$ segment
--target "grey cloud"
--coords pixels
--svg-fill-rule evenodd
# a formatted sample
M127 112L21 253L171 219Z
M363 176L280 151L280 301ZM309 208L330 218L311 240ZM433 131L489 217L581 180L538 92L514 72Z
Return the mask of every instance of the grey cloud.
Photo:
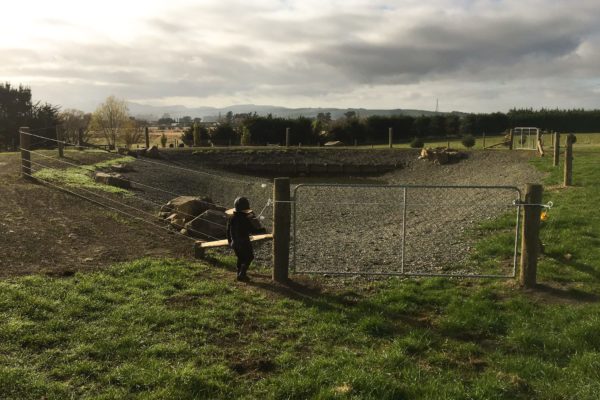
M557 61L562 57L573 53L589 35L590 27L582 26L577 20L565 18L560 21L561 28L557 28L557 20L553 18L534 24L530 21L503 18L498 20L490 19L480 19L476 21L438 21L434 23L424 23L413 29L393 35L383 44L371 44L363 41L344 42L314 49L308 52L306 56L336 68L362 83L384 82L389 83L403 83L409 80L421 80L433 76L449 74L464 78L483 72L488 68L497 73L499 66L513 76L524 76L533 71L523 69L518 66L528 65L528 60L551 62Z
M454 81L457 86L470 86L466 101L478 104L475 99L478 94L487 98L506 99L517 89L515 85L502 83L546 78L545 87L554 87L556 92L574 80L594 79L600 57L600 30L590 16L600 8L591 2L582 2L581 8L571 2L565 3L564 11L556 7L538 13L514 11L507 7L501 14L464 9L462 13L427 12L403 18L402 10L394 9L384 12L375 8L359 12L350 7L338 12L315 13L305 17L282 17L266 6L223 3L177 10L146 20L146 30L132 42L54 43L54 51L45 53L31 50L0 50L0 58L4 60L2 74L9 76L34 76L73 80L72 86L87 87L89 95L102 96L112 90L123 97L139 98L228 96L233 103L237 97L310 98L338 98L357 89L374 90L379 87L401 91L406 86L420 83L430 91L445 90L440 82ZM220 42L209 33L224 33L228 35L228 43ZM60 92L46 84L45 89L60 98ZM593 99L595 93L591 92L584 98ZM396 105L409 108L410 104Z

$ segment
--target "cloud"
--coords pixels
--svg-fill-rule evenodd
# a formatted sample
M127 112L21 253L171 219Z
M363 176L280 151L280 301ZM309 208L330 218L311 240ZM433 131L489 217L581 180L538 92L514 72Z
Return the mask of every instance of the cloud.
M431 108L435 97L447 98L445 103L454 109L481 111L504 110L514 105L535 107L543 105L594 107L599 101L597 67L600 57L600 30L593 18L600 10L595 1L581 0L567 2L534 0L526 1L404 1L390 2L368 1L205 1L201 3L178 0L168 3L151 1L143 7L128 6L117 17L95 5L96 17L66 1L32 16L28 27L13 41L0 41L1 79L31 85L35 96L70 107L101 102L109 93L132 100L160 102L172 98L186 99L190 106L205 105L221 106L244 102L261 102L289 106L350 106L380 108ZM0 36L6 37L15 26L0 27ZM523 91L537 93L523 105ZM576 87L580 97L570 97Z

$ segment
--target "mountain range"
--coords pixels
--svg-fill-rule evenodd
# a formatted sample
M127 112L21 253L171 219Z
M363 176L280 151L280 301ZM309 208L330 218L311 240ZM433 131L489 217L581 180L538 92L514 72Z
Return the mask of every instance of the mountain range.
M172 118L176 119L184 116L199 117L208 122L219 119L219 115L224 115L230 111L234 114L249 113L255 112L259 115L264 116L271 114L275 117L294 118L302 116L311 118L315 117L320 113L330 113L333 119L339 118L349 111L355 111L359 116L364 117L375 115L385 116L398 115L405 115L414 117L423 115L428 116L439 114L444 115L449 113L423 110L409 109L376 109L354 108L289 108L277 106L248 104L236 105L221 108L211 107L204 107L190 108L182 105L162 106L153 106L132 102L128 102L129 111L133 116L150 120L155 120L167 114ZM452 113L461 115L465 113L453 111Z

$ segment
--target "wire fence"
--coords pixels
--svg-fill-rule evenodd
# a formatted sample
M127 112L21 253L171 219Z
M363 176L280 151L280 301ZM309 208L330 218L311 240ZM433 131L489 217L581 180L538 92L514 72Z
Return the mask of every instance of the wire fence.
M520 191L514 187L450 186L314 185L300 185L294 190L293 219L292 262L295 272L304 273L395 275L418 275L492 277L515 277L519 216L517 205L520 201ZM507 252L500 252L495 260L478 259L475 244L488 229L495 228L500 223L502 247L512 249Z
M298 186L293 190L291 202L293 214L291 252L292 270L298 273L454 276L467 277L515 277L521 192L515 187L495 186L353 185L307 184ZM124 159L122 154L85 145L78 145L81 151L68 152L63 159L40 150L20 149L31 155L31 166L26 174L45 184L88 200L98 205L191 240L200 235L209 240L223 239L225 222L184 212L179 212L186 219L198 218L215 227L218 235L213 230L199 232L189 227L185 233L158 218L159 212L168 201L181 196L201 197L204 202L220 210L231 208L236 197L243 196L248 198L264 227L271 232L273 227L273 183L264 179L208 169L202 166L201 156L183 152L169 155L162 152L161 160L142 157ZM111 170L111 163L124 162L131 168L120 172L131 187L125 195L104 192L93 182L93 174L99 170ZM492 231L499 233L492 259L481 259L476 246L480 238ZM272 264L272 251L264 242L256 245L256 258L259 263ZM79 181L73 184L61 174L80 176L91 183L89 187ZM66 145L71 144L29 133L32 137Z
M174 227L159 218L159 213L169 201L177 197L190 196L201 199L203 203L213 209L221 211L233 207L234 198L241 196L248 198L266 231L272 231L272 183L266 180L207 169L200 166L196 155L166 155L161 152L161 159L149 159L142 157L132 157L124 158L123 154L87 144L77 144L78 151L68 152L64 158L54 156L48 151L38 150L47 142L53 145L76 146L71 143L41 136L30 132L21 132L36 140L30 149L19 149L29 154L31 167L24 173L40 182L85 199L103 207L194 241L199 237L205 240L219 240L224 238L226 222L225 218L209 218L180 210L176 213L187 222L196 219L209 228L197 230L187 224L185 234L179 231L182 226ZM121 194L103 190L102 185L94 182L94 174L99 171L112 172L114 163L123 163L127 166L118 173L125 180L131 188ZM266 246L257 245L257 261L270 263L271 253Z

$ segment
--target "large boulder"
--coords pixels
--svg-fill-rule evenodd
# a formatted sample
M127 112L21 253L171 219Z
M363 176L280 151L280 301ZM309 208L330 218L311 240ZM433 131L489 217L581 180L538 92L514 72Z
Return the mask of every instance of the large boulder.
M155 144L145 151L145 152L144 156L150 158L156 159L160 159L161 158L159 150L157 146Z
M132 167L128 164L124 163L120 163L118 164L114 164L110 166L110 170L114 172L120 173L131 172L133 171L133 167Z
M226 231L227 217L224 211L209 209L191 221L185 224L185 228L188 234L200 238L205 238L208 240L214 240L226 238Z
M127 189L131 188L131 182L122 176L122 175L114 173L96 172L94 176L94 180L99 183L117 187Z
M178 230L179 230L183 229L186 223L186 222L185 218L176 213L173 213L166 218L166 219L172 226Z
M171 200L166 204L161 207L159 216L164 216L164 213L177 214L177 219L184 219L186 223L192 220L209 209L221 211L225 211L225 207L220 207L214 204L211 198L207 197L181 196Z
M419 159L423 159L427 160L432 161L436 164L441 165L450 163L457 162L461 159L466 158L466 153L448 148L444 147L440 147L436 148L423 148L420 154Z

